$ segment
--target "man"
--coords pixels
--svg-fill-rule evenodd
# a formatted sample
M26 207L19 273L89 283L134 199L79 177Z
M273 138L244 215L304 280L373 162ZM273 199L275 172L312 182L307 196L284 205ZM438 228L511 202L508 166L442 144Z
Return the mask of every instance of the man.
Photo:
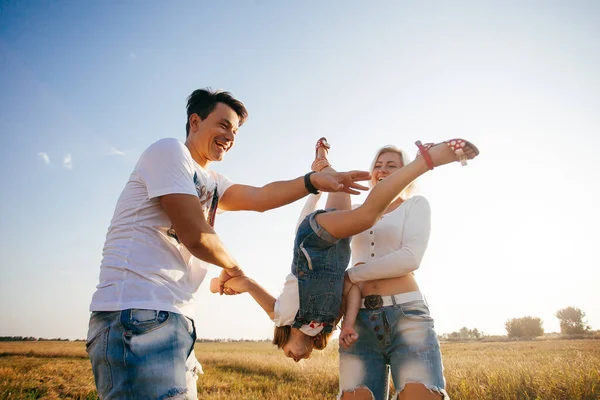
M99 397L104 399L143 398L196 398L196 376L199 366L192 352L196 337L194 323L194 295L205 277L207 263L224 268L219 276L220 292L224 292L224 283L232 277L243 275L243 271L212 228L216 209L265 211L285 205L317 191L343 191L356 194L358 189L365 190L357 181L369 179L369 173L357 171L336 174L314 173L288 181L273 182L260 188L232 183L228 178L206 168L214 161L221 161L234 144L238 129L247 118L247 109L227 92L196 90L188 97L185 145L174 139L162 139L151 145L140 157L118 201L105 241L99 283L92 299L87 348L91 361Z

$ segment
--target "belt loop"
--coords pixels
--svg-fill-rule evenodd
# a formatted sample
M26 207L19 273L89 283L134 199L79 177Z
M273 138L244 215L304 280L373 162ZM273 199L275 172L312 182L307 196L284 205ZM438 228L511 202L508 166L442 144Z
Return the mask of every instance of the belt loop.
M395 308L397 305L397 304L396 300L395 295L391 295L392 303Z

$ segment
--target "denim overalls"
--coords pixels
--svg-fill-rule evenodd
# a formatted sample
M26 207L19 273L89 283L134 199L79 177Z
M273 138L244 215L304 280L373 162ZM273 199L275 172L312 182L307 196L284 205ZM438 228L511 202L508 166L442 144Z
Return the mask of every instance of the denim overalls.
M325 323L323 333L332 332L334 323L340 317L345 270L349 263L351 255L350 246L350 238L340 239L335 238L316 222L315 216L320 213L335 210L333 209L315 211L307 216L298 227L294 245L294 254L292 266L292 273L298 278L299 300L299 309L292 327L297 328L312 322Z

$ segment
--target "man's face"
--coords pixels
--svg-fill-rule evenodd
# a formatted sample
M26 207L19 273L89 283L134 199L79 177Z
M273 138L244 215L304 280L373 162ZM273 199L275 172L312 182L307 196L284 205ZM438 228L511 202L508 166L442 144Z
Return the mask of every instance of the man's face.
M204 161L221 161L224 157L225 153L233 147L239 124L239 118L233 109L224 103L218 103L213 111L203 120L196 114L192 114L189 119L190 125L190 131L188 139L191 143L194 150L200 157Z

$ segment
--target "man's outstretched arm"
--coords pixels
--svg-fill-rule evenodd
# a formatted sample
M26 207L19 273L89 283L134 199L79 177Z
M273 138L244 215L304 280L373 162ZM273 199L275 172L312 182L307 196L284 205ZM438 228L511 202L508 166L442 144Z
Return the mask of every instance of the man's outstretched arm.
M300 177L292 180L272 182L262 187L258 187L236 184L229 187L223 195L219 203L219 208L229 211L249 210L262 212L289 204L305 196L309 193L305 186L304 177ZM336 192L341 191L352 194L360 194L359 190L368 190L368 188L356 182L370 180L370 174L365 171L351 171L330 173L324 172L310 174L310 182L317 190L325 192Z

